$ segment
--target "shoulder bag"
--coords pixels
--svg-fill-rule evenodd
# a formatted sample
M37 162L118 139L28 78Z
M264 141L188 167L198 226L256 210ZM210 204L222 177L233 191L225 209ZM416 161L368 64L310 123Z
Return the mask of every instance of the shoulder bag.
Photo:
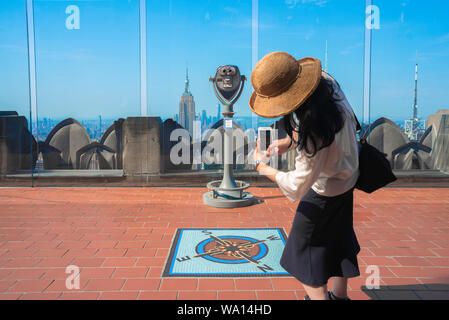
M386 155L371 145L364 139L360 138L359 161L359 168L360 174L355 186L355 188L363 191L367 193L371 193L398 179L393 173L390 164L386 157ZM354 114L356 122L357 130L361 137L361 126Z

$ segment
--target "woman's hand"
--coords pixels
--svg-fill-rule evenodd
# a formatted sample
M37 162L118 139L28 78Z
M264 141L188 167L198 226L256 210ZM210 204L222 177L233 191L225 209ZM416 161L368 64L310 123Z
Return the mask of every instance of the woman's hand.
M270 157L272 156L284 154L290 150L292 145L292 141L288 134L285 138L273 141L273 142L268 148L266 153L266 157Z
M267 176L269 179L276 183L276 175L279 171L269 166L265 163L268 159L265 152L265 154L261 152L260 151L260 143L261 142L257 141L256 146L256 150L254 151L253 156L254 161L261 161L261 163L256 168L259 173L259 174Z
M266 152L265 154L260 151L260 143L258 139L256 143L256 148L253 154L253 160L256 161L261 161L263 162L267 160Z

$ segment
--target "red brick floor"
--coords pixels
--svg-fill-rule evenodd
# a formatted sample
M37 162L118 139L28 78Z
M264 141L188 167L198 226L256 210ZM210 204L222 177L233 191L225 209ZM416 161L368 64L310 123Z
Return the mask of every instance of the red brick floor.
M280 191L274 188L254 188L249 191L263 199L263 203L247 208L227 210L207 207L202 204L203 189L137 188L1 188L0 193L0 299L278 299L303 299L304 290L294 278L219 278L161 278L162 272L175 231L183 227L227 228L250 227L281 227L288 234L297 205L283 198ZM355 192L354 224L362 249L359 255L361 277L349 280L349 296L354 299L449 299L449 189L387 188L370 195ZM70 265L80 266L80 289L66 289L66 268ZM380 289L369 290L366 285L371 273L370 265L378 266L380 273Z

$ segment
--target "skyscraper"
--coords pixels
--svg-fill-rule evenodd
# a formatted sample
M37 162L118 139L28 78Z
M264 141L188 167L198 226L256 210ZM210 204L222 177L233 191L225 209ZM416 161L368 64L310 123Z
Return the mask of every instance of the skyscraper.
M186 71L185 90L181 97L179 104L179 124L189 131L190 135L193 136L193 122L195 119L195 104L193 96L190 91L188 73L188 68Z
M426 127L425 121L418 118L418 52L417 55L415 67L415 75L414 82L415 80L414 96L413 111L413 115L412 119L405 121L404 129L405 133L411 141L418 141L424 132Z

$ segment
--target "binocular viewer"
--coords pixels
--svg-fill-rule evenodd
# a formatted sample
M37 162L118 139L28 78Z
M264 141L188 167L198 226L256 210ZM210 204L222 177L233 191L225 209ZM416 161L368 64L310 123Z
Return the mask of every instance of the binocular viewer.
M203 195L203 203L210 206L222 208L234 208L252 205L256 200L253 195L245 191L250 185L243 181L235 181L233 174L233 169L232 158L233 148L232 129L233 131L232 119L234 115L233 106L242 94L246 77L240 73L239 68L234 65L227 65L223 66L219 66L216 71L215 76L209 78L215 94L217 98L223 105L223 113L224 141L223 156L225 160L223 176L222 180L212 181L207 184L207 188L211 190Z
M247 78L243 75L241 75L238 67L233 65L225 65L217 68L215 76L209 78L209 81L212 82L215 94L220 101L224 105L233 105L239 98L243 90L244 82Z

